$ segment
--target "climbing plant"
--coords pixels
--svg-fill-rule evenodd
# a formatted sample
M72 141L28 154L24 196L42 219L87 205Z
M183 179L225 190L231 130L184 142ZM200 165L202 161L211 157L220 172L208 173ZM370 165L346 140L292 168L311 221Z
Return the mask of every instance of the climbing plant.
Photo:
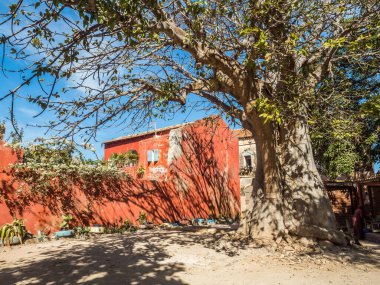
M139 159L139 157L137 151L133 150L130 150L124 153L114 153L110 156L109 161L109 163L118 167L132 166L137 164Z
M123 170L112 164L99 160L93 160L85 159L76 154L76 148L72 143L52 140L43 140L39 139L38 142L32 143L24 147L16 146L16 148L20 148L21 158L19 162L12 164L7 172L12 178L16 187L15 196L13 200L24 205L29 203L38 202L42 204L48 204L51 199L55 199L63 204L56 203L58 207L62 206L63 211L70 211L70 206L76 196L75 189L80 187L81 191L88 195L95 197L99 196L102 188L106 185L110 185L116 181L128 180L128 176Z

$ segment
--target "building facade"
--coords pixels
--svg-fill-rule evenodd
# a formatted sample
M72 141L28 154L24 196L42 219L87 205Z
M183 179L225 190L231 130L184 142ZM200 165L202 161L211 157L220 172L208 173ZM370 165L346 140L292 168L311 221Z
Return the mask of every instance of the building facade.
M240 196L241 210L243 213L246 209L246 206L251 195L253 190L252 184L255 177L256 167L256 147L255 142L252 135L249 131L243 129L233 130L233 136L238 139L239 157L239 164L240 186Z
M197 121L122 137L104 142L104 160L108 160L115 154L135 152L138 157L136 162L124 167L125 171L138 180L161 181L168 183L180 193L203 193L206 203L211 210L210 215L215 216L237 216L240 212L240 190L238 138L234 136L232 131L220 117L211 117Z

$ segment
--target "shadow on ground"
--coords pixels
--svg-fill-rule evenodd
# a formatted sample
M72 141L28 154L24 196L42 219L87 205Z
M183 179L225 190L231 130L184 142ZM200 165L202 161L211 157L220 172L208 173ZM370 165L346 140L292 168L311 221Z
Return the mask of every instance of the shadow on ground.
M135 284L162 284L177 285L188 284L181 280L181 276L192 266L199 268L201 274L208 274L207 269L196 263L190 264L186 258L198 257L205 259L212 258L209 256L197 256L197 248L206 248L223 253L224 258L230 258L232 265L240 260L234 256L240 253L251 256L249 259L252 264L260 260L267 260L269 265L271 260L284 260L283 252L268 251L267 255L255 250L255 245L244 240L234 240L232 235L228 236L228 231L222 230L197 228L188 231L172 230L153 230L141 231L131 234L98 236L87 241L67 240L62 242L37 244L8 249L5 256L0 251L0 284ZM324 258L350 265L362 265L375 268L380 266L379 257L379 252L375 252L376 248L371 250L333 247L319 252L292 252L285 260L296 258L303 260L301 264L305 262L312 264L319 258ZM26 251L23 257L14 257L12 262L4 258L10 254L16 254L22 250ZM181 255L185 247L191 252L191 256Z
M6 264L0 261L0 284L116 284L163 284L178 285L185 284L175 277L175 273L183 271L183 264L172 264L164 261L170 257L165 251L166 244L160 241L162 237L158 238L153 233L141 236L137 234L129 235L108 235L92 241L78 244L68 241L51 250L41 250L40 254L41 260L32 260L28 258L18 260L16 264Z
M16 258L14 263L6 260L0 251L0 285L13 284L132 284L162 284L177 285L188 284L181 281L175 274L185 272L185 264L177 261L170 261L171 256L166 249L170 245L177 245L181 248L197 244L220 251L225 251L225 248L215 249L216 241L226 234L218 232L210 232L206 229L201 228L193 229L189 231L180 231L176 230L158 231L153 230L139 231L135 233L106 235L95 236L85 242L72 239L64 240L55 247L48 242L5 249L9 255L24 249L24 257ZM32 250L38 253L31 254Z
M362 241L362 246L351 245L346 247L333 246L333 247L330 246L326 247L322 245L320 247L322 250L322 252L315 252L308 254L311 256L316 258L323 257L327 257L331 260L341 262L347 265L364 265L368 267L380 268L380 245L366 241Z

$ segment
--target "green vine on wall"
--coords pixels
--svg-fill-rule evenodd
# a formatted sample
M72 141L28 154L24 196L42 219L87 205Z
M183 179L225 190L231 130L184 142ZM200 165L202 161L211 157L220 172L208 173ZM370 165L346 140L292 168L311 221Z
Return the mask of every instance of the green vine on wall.
M77 151L76 147L72 144L68 142L49 140L39 140L38 142L21 148L22 157L19 162L12 164L7 172L13 179L16 190L12 197L18 204L22 203L26 204L36 202L47 205L52 198L61 203L61 211L70 210L76 195L74 191L79 187L85 194L94 197L101 196L100 191L107 185L125 180L128 180L129 176L121 169L115 165L101 160L94 160L84 159ZM1 195L0 191L0 197L10 195ZM14 148L20 148L18 145Z
M133 150L130 150L125 153L119 153L121 154L115 153L114 153L110 156L109 161L109 163L115 166L120 167L133 166L137 164L139 159L139 157L137 151Z

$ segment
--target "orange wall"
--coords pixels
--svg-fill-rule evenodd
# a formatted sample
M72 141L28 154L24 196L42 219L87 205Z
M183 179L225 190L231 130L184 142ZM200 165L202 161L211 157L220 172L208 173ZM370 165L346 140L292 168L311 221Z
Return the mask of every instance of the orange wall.
M5 146L4 141L1 139L2 137L0 133L0 225L6 222L12 221L12 214L7 205L13 204L14 200L12 195L9 190L12 188L10 184L11 178L4 173L8 169L9 164L13 163L17 161L17 156L13 149L9 147Z
M138 166L142 166L146 169L145 178L150 177L154 175L151 170L157 167L162 167L167 169L167 157L169 146L169 131L165 131L163 132L159 132L156 134L151 134L139 137L132 138L128 140L124 140L105 144L104 159L108 160L110 156L114 153L124 153L130 150L136 150L139 155L139 161L137 165L133 167L126 167L126 171L135 177L136 170ZM148 150L152 150L157 148L160 152L158 163L148 163L148 159L147 154ZM162 174L163 178L167 175L163 175Z
M14 162L17 160L17 156L15 152L12 149L12 148L5 146L5 142L0 139L0 174L7 168L9 164Z
M109 224L128 219L134 223L143 209L147 214L148 219L158 224L164 220L174 221L184 218L192 219L199 217L206 218L209 214L217 216L221 214L233 217L240 212L240 197L238 147L238 140L232 137L232 132L221 119L217 125L205 125L203 121L184 127L185 133L182 143L182 155L175 160L170 166L167 162L167 157L169 146L169 131L161 133L159 137L149 136L142 140L137 138L127 142L105 146L105 160L114 152L123 152L133 149L138 151L140 159L138 165L143 165L148 169L144 179L138 179L133 177L128 181L104 181L103 186L93 188L80 185L66 189L57 188L52 192L46 195L17 191L17 186L6 174L0 174L0 225L11 221L13 215L25 219L28 230L34 233L38 230L52 230L56 229L61 220L60 216L65 212L69 212L74 215L79 224L87 225L98 224ZM149 180L149 168L146 155L148 149L161 149L159 162L151 167L163 166L167 171L166 175L154 180ZM5 167L16 159L11 149L0 145L0 165Z

